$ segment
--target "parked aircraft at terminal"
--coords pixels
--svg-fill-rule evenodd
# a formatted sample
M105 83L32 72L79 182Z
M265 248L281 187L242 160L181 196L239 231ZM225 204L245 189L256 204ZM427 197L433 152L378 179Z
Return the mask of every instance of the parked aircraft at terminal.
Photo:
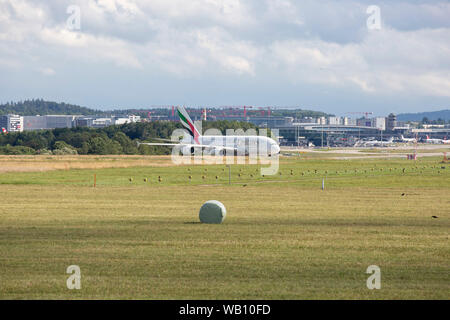
M401 140L399 141L406 143L413 143L417 142L417 139L415 138L405 138L402 134L401 136Z
M450 140L446 139L431 138L430 139L428 135L427 134L425 141L426 143L435 144L450 144Z
M388 141L378 140L358 141L358 143L354 146L361 146L366 147L371 146L369 147L382 146L388 146L392 144L394 140L394 138L392 137L387 140Z

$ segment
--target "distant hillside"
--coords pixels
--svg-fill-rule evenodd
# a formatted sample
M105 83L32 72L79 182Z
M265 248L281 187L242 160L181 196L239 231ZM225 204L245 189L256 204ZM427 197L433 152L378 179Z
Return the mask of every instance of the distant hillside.
M70 104L53 102L49 101L45 101L41 99L32 100L28 100L17 102L13 102L5 104L0 105L0 115L5 114L18 114L23 116L36 115L46 115L50 114L55 115L88 115L101 114L105 112L97 110Z
M445 121L449 121L450 119L450 110L442 110L440 111L429 112L413 113L406 113L397 115L397 120L400 121L420 121L425 117L432 121L432 120L436 120L441 119Z
M16 114L24 116L41 115L98 115L107 116L121 114L133 114L138 115L144 118L148 116L150 110L152 116L170 116L172 112L172 108L157 108L151 107L148 109L127 109L105 110L98 110L71 104L48 101L41 99L32 99L23 101L0 104L0 115L11 114ZM332 116L333 115L318 111L295 109L289 109L281 108L271 110L272 116L279 116L299 118L312 117ZM212 108L210 115L222 115L225 109L219 108ZM261 110L247 110L247 114L250 116L260 115ZM188 112L200 110L197 108L188 108Z

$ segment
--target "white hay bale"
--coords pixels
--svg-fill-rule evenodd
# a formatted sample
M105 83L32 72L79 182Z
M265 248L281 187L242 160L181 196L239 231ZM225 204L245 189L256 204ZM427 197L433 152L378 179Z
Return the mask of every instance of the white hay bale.
M224 205L220 202L215 200L211 200L206 202L202 205L202 206L199 213L199 218L202 223L214 224L218 224L222 223L225 218L226 214L226 209Z

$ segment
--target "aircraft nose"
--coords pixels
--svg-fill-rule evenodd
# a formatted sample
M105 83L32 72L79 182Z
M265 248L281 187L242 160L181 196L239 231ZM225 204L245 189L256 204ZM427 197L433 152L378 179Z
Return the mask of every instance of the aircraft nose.
M274 145L273 148L273 149L275 153L275 154L279 154L280 152L280 147L278 145Z

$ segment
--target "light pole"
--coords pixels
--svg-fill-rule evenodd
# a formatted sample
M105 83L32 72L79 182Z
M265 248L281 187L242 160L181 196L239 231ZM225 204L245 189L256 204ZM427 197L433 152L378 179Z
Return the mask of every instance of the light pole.
M323 123L321 119L322 124L321 139L321 148L323 148L323 144L324 132Z

